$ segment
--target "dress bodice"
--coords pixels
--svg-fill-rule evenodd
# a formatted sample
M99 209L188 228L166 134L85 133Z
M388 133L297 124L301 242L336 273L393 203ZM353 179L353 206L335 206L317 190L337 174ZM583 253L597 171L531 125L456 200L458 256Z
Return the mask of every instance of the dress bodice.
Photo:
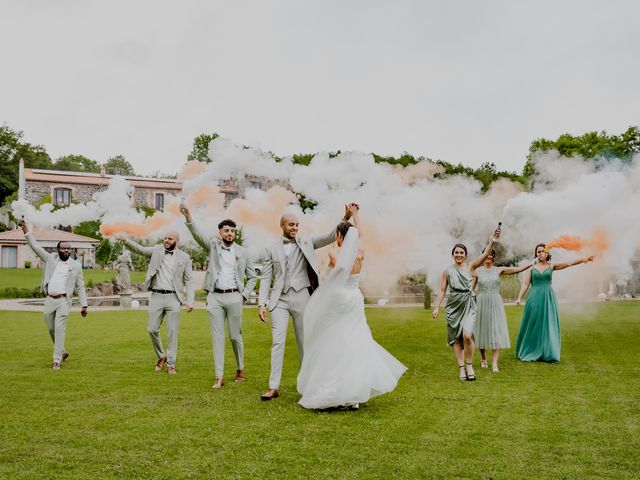
M551 266L549 265L546 269L541 272L536 268L532 266L532 278L531 280L532 286L541 286L545 285L550 286L552 282L552 273L553 271Z
M500 285L500 277L498 268L494 267L490 269L483 267L477 269L477 274L478 282L477 280L478 293L499 293Z
M462 293L463 292L470 292L471 290L472 275L469 271L457 268L455 265L451 265L447 270L448 283L450 292Z
M346 284L347 288L359 288L359 284L360 274L352 274L348 279Z

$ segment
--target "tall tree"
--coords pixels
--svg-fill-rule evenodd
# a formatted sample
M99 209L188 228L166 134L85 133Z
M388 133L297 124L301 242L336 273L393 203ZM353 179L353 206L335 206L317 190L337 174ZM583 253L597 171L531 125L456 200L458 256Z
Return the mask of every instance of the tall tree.
M21 142L23 135L22 131L15 131L5 125L0 125L0 204L4 203L5 199L18 189L19 173L19 158L24 159L25 167L32 168L51 168L51 159L43 147Z
M98 162L82 155L75 155L66 155L58 158L52 167L58 170L94 173L100 173L100 166Z
M209 134L203 134L199 135L194 138L192 150L186 159L189 161L200 161L210 163L211 161L208 155L209 147L210 142L214 140L220 136L216 133Z
M115 155L107 160L104 165L106 173L111 175L134 176L136 175L134 169L131 164L127 161L123 155Z

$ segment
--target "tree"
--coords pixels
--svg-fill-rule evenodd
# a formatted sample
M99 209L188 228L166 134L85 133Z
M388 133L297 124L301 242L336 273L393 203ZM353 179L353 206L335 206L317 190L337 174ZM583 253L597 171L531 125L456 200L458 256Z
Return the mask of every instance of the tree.
M4 203L5 199L18 189L19 173L19 159L22 158L26 168L51 168L51 160L44 147L22 142L23 133L12 129L5 125L0 125L0 204Z
M104 165L106 173L111 175L132 176L136 175L134 170L131 164L127 161L123 155L118 155L111 157L106 161Z
M608 135L606 131L586 133L580 136L575 136L568 134L561 135L555 140L551 140L542 138L534 140L530 145L529 152L523 171L523 176L529 183L536 173L535 164L535 158L537 154L553 150L557 151L562 157L572 157L578 155L587 160L594 159L610 160L615 158L625 162L630 162L633 155L640 153L640 129L636 126L630 126L626 131L619 135Z
M214 140L220 136L216 132L211 134L203 134L199 135L194 138L192 150L186 159L189 161L200 161L210 163L211 161L208 155L210 142Z
M81 172L94 173L100 173L100 166L98 162L81 155L73 155L66 155L58 158L55 162L53 166L56 170Z

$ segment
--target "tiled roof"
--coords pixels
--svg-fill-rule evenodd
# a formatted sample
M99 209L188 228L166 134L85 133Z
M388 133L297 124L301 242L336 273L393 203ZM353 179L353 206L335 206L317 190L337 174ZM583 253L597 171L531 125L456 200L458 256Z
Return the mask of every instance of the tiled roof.
M24 168L24 177L26 181L36 181L58 183L62 183L92 185L108 185L113 175L107 175L103 176L99 174L89 173ZM135 187L177 190L182 190L182 182L174 179L161 179L138 177L125 177L125 179Z
M55 242L64 241L72 243L90 243L96 245L100 243L100 240L57 229L47 229L34 227L30 230L37 242ZM0 241L22 243L26 242L25 237L21 229L17 229L3 232L0 232Z

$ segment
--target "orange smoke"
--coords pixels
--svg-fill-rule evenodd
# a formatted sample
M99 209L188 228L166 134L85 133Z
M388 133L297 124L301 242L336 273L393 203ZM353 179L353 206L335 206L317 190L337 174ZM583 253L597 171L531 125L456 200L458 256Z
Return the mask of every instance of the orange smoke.
M214 206L216 207L223 206L225 201L225 194L220 192L219 188L216 186L203 186L190 193L186 201L186 204L188 208L193 210L204 207L210 208Z
M178 175L177 179L182 181L187 180L194 178L205 170L207 164L203 162L195 161L188 161L184 166Z
M137 238L146 238L153 232L168 225L174 220L176 215L173 213L156 212L143 223L123 222L119 222L108 224L102 224L100 228L100 233L106 237L110 237L117 233L125 234Z
M609 246L609 236L606 230L600 228L595 230L593 236L589 239L584 239L578 236L568 235L563 235L552 240L546 244L545 249L547 252L554 248L560 248L571 251L580 251L585 250L592 254L600 254L605 252Z
M261 228L276 235L281 233L280 220L281 217L291 203L296 203L297 199L293 193L279 186L274 186L258 199L252 199L250 195L247 199L238 198L233 200L228 207L227 214L241 225L246 224Z

